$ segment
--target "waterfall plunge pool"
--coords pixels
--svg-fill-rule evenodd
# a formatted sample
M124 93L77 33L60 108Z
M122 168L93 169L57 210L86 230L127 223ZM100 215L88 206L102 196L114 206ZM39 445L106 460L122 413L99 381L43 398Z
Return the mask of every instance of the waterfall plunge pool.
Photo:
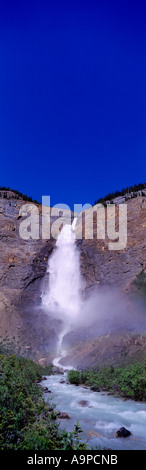
M107 394L102 392L94 392L81 386L77 386L65 383L59 383L62 379L66 380L66 372L63 376L59 375L53 375L47 376L45 380L41 382L42 386L47 386L52 393L44 394L44 399L51 405L55 404L58 411L67 413L70 417L70 419L59 419L60 424L59 428L64 429L69 432L74 430L74 424L79 423L83 431L82 436L82 440L86 442L89 448L95 450L98 448L102 449L121 450L146 450L146 444L145 430L146 420L146 404L141 402L137 402L130 400L124 400ZM119 428L124 426L131 432L131 436L124 438L116 438L115 433ZM81 406L80 401L86 401L88 406Z

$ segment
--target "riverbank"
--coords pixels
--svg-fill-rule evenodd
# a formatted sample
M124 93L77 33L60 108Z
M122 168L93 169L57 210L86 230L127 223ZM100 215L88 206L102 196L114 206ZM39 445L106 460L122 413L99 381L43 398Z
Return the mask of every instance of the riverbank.
M73 384L78 385L82 385L90 387L91 390L96 391L105 391L116 396L118 396L129 399L129 398L138 401L146 401L146 363L135 362L127 366L113 367L113 364L109 367L95 368L94 369L78 371L79 370L72 370L68 371L68 381Z
M40 383L44 375L52 373L52 366L43 367L28 359L11 355L1 354L0 357L0 442L0 450L7 450L64 450L77 449L81 450L86 448L85 444L80 442L80 428L77 427L70 433L59 430L59 424L57 421L57 415L54 410L50 411L50 404L44 401L42 388Z

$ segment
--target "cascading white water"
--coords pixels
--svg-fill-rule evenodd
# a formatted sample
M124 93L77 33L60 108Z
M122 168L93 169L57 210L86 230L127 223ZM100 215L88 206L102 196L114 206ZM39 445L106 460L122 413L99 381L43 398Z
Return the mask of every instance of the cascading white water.
M59 234L56 244L56 248L51 256L48 261L47 271L49 274L49 284L42 297L42 302L44 306L48 308L48 310L57 312L57 310L64 313L71 318L77 317L80 308L81 300L81 291L82 285L80 272L80 268L79 253L76 246L75 241L75 236L74 231L76 220L75 218L72 225L64 225L64 226Z
M54 312L55 315L60 314L63 320L65 325L63 330L60 334L58 344L57 357L54 361L54 365L58 365L60 359L65 355L65 351L62 350L62 340L64 335L69 331L71 322L76 318L80 310L82 301L81 298L82 281L80 271L80 262L78 250L76 246L74 228L75 230L76 218L71 225L65 224L58 236L55 249L51 257L49 257L47 271L49 274L49 279L48 284L42 296L42 305L50 312Z

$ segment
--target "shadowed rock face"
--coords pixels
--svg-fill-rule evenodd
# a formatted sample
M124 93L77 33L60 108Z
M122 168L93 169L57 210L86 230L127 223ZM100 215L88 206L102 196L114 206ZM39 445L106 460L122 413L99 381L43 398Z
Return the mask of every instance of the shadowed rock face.
M61 328L61 320L51 319L41 308L41 296L46 270L48 258L51 254L56 242L52 237L50 240L31 240L25 241L20 238L19 233L19 226L21 222L19 215L20 206L25 203L10 196L10 199L0 199L0 255L1 259L0 268L0 314L1 334L2 338L12 339L14 337L15 346L20 347L20 352L41 361L41 363L50 362L56 354L56 345L59 332ZM146 253L144 240L145 228L145 206L144 197L139 197L128 202L128 241L127 248L120 252L113 252L109 251L107 245L108 241L88 240L83 239L77 242L80 251L81 269L82 273L86 280L86 286L87 290L95 287L108 285L117 286L126 292L130 291L132 281L145 265L146 257ZM37 205L38 206L41 218L41 206ZM51 218L52 223L56 218Z

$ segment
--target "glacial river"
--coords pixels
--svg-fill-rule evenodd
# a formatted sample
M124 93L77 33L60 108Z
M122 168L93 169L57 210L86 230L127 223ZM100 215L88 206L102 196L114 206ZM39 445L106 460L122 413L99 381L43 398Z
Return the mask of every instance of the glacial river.
M75 386L71 384L60 383L61 380L66 380L66 374L62 375L55 375L47 376L45 380L41 382L43 387L47 387L53 393L44 393L44 399L49 401L50 405L55 404L56 406L56 410L67 413L70 417L70 419L59 419L60 425L60 429L64 429L67 431L71 431L74 429L74 425L79 421L81 427L83 431L82 436L82 440L88 443L89 449L95 449L100 448L101 450L105 448L115 450L121 449L134 450L138 449L142 450L146 449L146 403L142 403L129 400L125 400L111 396L101 392L94 392L81 386ZM115 433L119 428L124 426L131 432L131 436L124 438L116 438ZM85 402L83 407L79 402Z

